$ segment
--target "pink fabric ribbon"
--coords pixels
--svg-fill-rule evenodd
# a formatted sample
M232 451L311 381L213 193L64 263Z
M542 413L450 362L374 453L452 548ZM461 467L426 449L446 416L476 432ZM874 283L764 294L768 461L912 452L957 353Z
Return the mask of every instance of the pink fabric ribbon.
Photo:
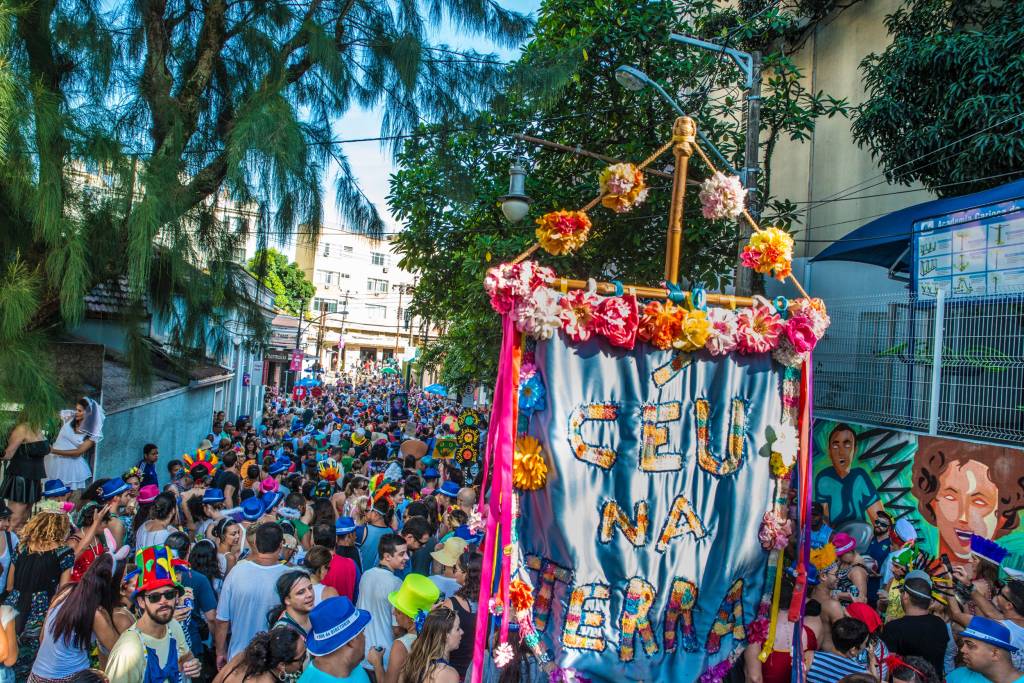
M521 358L520 336L515 329L511 316L507 314L503 317L503 335L486 449L479 507L482 515L485 506L489 507L483 551L483 559L471 681L482 682L490 613L488 609L493 584L496 552L501 563L499 590L503 605L501 633L502 642L507 638L509 606L508 584L511 559L502 551L511 541L512 499L512 467L516 430L519 366ZM487 490L488 476L494 472L489 495L483 495ZM497 533L500 522L500 539Z

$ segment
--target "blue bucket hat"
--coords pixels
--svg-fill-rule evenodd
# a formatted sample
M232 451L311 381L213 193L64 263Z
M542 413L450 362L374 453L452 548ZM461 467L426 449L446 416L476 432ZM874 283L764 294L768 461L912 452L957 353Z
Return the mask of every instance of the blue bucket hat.
M131 488L121 477L116 477L108 481L103 484L100 497L104 502L108 501L121 494L127 491Z
M274 461L269 467L268 472L271 476L274 476L288 472L292 464L290 459L282 458Z
M475 544L480 542L483 538L483 534L473 533L467 525L461 525L454 530L454 536L464 540L469 544Z
M309 613L311 627L306 640L307 649L313 657L326 656L344 646L360 634L370 622L371 616L369 612L356 608L347 596L339 596L325 599Z
M967 628L960 633L960 637L973 639L1012 652L1016 652L1017 648L1012 645L1010 632L1008 628L998 621L979 616L973 616L970 621Z
M454 481L445 481L435 492L452 498L456 498L459 491L459 487Z
M261 499L264 511L269 512L281 502L285 498L284 494L279 491L269 491L264 493Z
M65 495L71 492L71 489L65 485L63 481L59 479L50 479L45 482L42 495L47 498Z
M225 503L225 496L223 490L219 488L208 488L204 493L202 500L203 504L210 504Z
M424 470L423 475L424 479L435 479L440 477L439 472L434 467L429 467Z
M242 518L248 521L257 521L264 513L264 505L261 499L257 497L251 497L242 502L241 507Z
M355 532L357 527L354 518L343 516L337 519L335 526L336 535L340 536Z

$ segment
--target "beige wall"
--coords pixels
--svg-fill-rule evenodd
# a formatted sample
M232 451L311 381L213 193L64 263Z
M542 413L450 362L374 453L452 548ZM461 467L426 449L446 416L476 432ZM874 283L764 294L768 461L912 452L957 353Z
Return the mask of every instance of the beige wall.
M791 142L787 139L779 142L772 163L772 195L799 203L801 210L813 202L802 223L794 226L797 256L814 255L839 238L870 221L873 217L931 199L932 195L925 191L870 197L866 196L912 188L887 184L880 170L866 149L858 148L852 139L850 118L837 117L830 119L819 119L811 141L805 143ZM901 4L898 0L863 0L828 20L821 22L803 46L791 57L804 74L805 86L812 92L822 91L837 98L845 97L851 106L857 106L866 99L859 62L870 53L883 51L890 40L884 24L884 18ZM853 198L813 207L813 203L849 192Z

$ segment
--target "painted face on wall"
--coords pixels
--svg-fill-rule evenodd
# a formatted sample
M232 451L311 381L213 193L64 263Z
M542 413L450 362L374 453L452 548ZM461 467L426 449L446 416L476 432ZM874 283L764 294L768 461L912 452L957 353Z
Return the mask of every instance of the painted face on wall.
M953 553L961 557L968 557L970 550L970 537L972 533L991 540L999 525L998 509L999 491L990 478L988 466L972 459L963 464L953 463L940 475L937 495L931 504L936 517L936 524L941 543Z
M856 447L856 440L855 436L851 431L843 429L835 432L829 437L829 456L836 472L840 478L844 478L849 472L852 465Z

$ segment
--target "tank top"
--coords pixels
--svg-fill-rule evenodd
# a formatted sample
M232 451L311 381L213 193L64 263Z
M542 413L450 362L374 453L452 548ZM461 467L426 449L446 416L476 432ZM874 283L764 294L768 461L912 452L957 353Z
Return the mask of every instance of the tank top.
M32 668L32 673L39 677L47 679L59 679L67 677L89 668L90 664L87 650L73 647L66 639L57 640L53 635L52 629L56 617L64 603L62 602L50 609L45 622L44 634L41 639L41 643Z
M318 605L322 600L322 596L325 588L324 584L320 583L313 584L314 596L314 606Z
M472 603L469 610L462 607L458 598L452 597L451 603L458 617L463 634L459 647L451 652L449 665L456 670L461 679L465 679L468 670L473 660L476 624L476 616L472 610Z

